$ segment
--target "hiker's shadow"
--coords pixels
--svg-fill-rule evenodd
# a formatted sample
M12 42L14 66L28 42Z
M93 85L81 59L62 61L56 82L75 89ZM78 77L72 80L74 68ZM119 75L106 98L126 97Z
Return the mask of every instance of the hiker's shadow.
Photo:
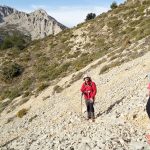
M100 117L101 115L110 113L113 108L124 100L125 97L122 97L121 99L115 102L111 105L104 111L103 112L99 112L96 116L96 118ZM96 102L95 101L95 103L96 103ZM98 103L98 102L97 101L97 103Z

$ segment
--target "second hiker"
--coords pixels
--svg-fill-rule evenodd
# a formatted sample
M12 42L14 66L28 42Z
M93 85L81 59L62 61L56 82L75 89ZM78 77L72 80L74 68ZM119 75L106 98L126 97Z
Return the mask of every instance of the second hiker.
M93 106L94 104L96 92L97 92L96 85L91 79L91 77L87 75L86 75L83 77L84 83L82 84L81 91L84 96L87 109L87 116L88 120L91 119L92 119L93 123L95 121L94 106Z
M149 82L147 87L148 91L148 95L147 93L148 97L148 101L146 105L146 109L149 119L150 117L150 73L147 75Z

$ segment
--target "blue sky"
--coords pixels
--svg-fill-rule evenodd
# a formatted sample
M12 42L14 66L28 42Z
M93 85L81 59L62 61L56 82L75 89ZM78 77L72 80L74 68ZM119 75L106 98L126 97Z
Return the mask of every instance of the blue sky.
M87 14L91 12L95 13L98 15L103 12L106 12L109 8L110 10L110 6L114 0L64 0L66 1L62 0L0 0L0 5L6 5L17 9L21 11L25 11L25 12L29 13L37 9L41 8L46 10L49 15L53 17L60 22L65 25L69 27L72 27L78 24L79 23L83 22ZM126 0L115 0L118 4L122 3Z

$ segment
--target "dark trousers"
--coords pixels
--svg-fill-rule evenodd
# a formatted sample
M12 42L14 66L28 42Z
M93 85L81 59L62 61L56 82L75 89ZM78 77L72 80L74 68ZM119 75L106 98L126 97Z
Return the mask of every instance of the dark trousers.
M87 108L88 118L94 118L95 117L94 114L94 105L93 107L94 103L89 100L85 100L86 106Z
M150 118L150 96L149 98L146 106L146 110L149 118Z

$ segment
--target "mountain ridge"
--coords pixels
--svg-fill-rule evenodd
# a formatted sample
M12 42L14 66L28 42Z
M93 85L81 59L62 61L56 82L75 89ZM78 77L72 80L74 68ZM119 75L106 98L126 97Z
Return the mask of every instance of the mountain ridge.
M43 38L49 35L53 34L53 35L57 34L68 27L65 27L65 26L58 22L52 17L47 14L45 10L39 9L34 11L30 13L27 13L19 11L13 8L11 8L7 6L0 6L0 17L1 19L0 28L4 28L6 25L6 27L9 25L15 25L18 30L26 34L29 33L27 34L31 35L32 40L35 39Z

